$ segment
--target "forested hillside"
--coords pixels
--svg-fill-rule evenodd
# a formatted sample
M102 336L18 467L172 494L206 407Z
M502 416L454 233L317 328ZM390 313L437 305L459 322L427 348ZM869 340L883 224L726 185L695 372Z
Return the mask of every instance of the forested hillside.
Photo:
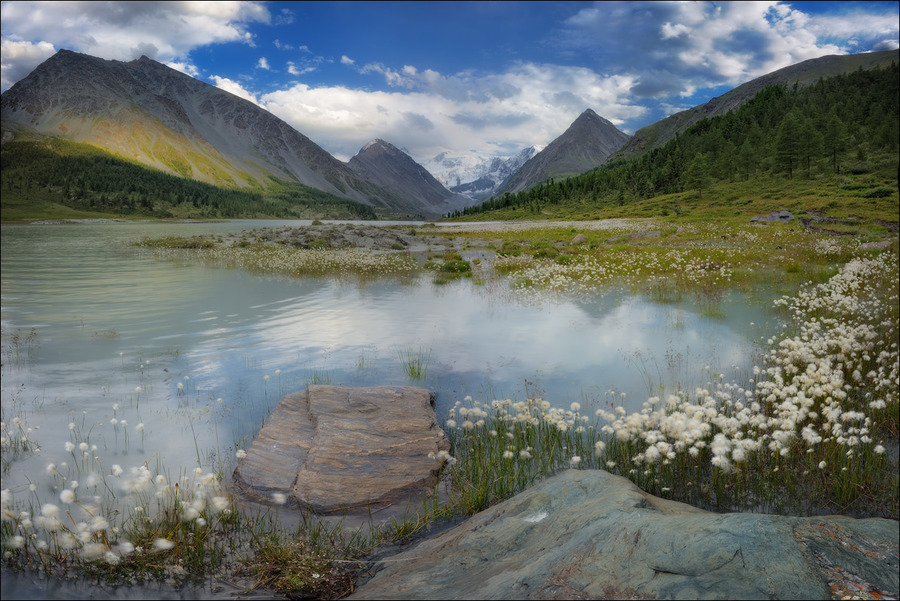
M82 213L96 213L127 216L213 218L281 217L286 218L340 217L359 219L375 219L375 212L371 207L292 182L271 181L252 189L228 189L170 175L148 168L87 144L73 142L58 138L7 141L2 146L2 198L4 219L15 219L20 214L30 218L44 211L49 215L58 214L60 206Z
M584 209L623 206L630 203L676 192L694 191L701 200L709 187L717 183L821 178L833 174L892 173L893 186L879 185L865 192L873 198L886 198L895 193L900 135L900 73L895 62L888 68L858 71L821 80L805 88L770 85L742 107L712 119L704 119L664 145L633 158L616 160L584 174L561 181L550 180L519 194L505 194L451 215L456 217L517 208L516 214L504 210L502 218L538 216L547 207L577 204Z

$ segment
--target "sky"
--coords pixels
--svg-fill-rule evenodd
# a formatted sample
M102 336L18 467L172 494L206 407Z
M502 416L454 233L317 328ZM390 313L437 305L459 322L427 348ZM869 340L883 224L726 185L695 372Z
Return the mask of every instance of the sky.
M453 156L508 156L532 144L545 145L562 133L588 107L629 134L672 113L703 103L747 81L786 66L819 56L896 49L900 45L899 2L223 2L34 2L0 2L0 37L2 41L2 92L62 48L108 59L128 61L144 55L217 87L247 99L279 117L344 162L372 139L383 138L422 162L444 151Z

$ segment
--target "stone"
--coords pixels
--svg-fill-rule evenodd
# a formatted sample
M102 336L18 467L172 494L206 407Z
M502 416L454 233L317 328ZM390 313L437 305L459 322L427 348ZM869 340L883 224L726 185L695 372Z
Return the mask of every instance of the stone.
M438 424L434 409L434 393L425 389L409 387L370 387L310 386L305 392L284 396L234 471L233 479L237 491L255 500L271 500L274 494L284 494L289 505L323 513L361 509L374 509L403 501L434 487L442 464L431 457L441 450L449 450L449 441Z
M572 245L584 244L587 240L587 237L582 233L578 233L570 240L569 244Z
M750 222L787 222L795 218L790 211L782 210L784 211L774 212L764 216L756 216L751 218Z
M461 524L392 557L368 581L360 582L351 599L575 599L598 598L711 599L831 599L835 583L852 582L869 592L896 598L898 587L898 522L885 519L855 519L837 516L807 518L745 513L717 514L646 494L627 479L599 470L568 470L476 515ZM840 580L839 569L855 578Z
M889 248L893 245L894 241L889 239L876 242L863 243L859 245L859 250L883 250Z

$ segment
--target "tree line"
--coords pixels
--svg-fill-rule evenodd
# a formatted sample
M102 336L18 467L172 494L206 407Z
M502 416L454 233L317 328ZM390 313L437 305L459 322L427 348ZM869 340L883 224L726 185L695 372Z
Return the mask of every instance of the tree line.
M187 216L201 218L223 218L333 216L360 219L375 219L376 215L372 207L299 184L271 178L264 186L258 183L251 189L225 188L168 174L119 157L101 149L59 138L42 140L9 141L2 144L2 191L27 198L43 199L81 210L153 217Z

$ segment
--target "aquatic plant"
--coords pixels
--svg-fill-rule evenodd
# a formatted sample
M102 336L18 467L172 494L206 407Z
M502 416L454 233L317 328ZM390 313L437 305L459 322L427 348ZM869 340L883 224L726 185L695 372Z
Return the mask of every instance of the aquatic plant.
M431 350L421 346L415 350L409 348L399 351L400 357L404 371L409 378L420 379L426 378L428 366L430 362Z

